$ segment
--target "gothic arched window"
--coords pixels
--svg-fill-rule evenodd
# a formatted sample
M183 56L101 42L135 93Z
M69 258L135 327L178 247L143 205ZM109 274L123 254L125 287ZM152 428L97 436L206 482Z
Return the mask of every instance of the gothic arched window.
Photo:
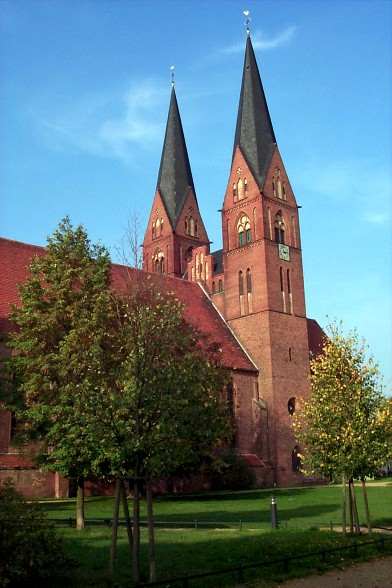
M186 235L187 234L189 233L189 228L188 217L185 217L184 226Z
M288 413L291 415L293 415L295 411L296 407L296 399L295 397L291 397L288 401Z
M296 445L293 449L291 456L292 460L292 471L295 472L299 472L301 467L301 462L300 449L298 445Z
M189 219L189 234L192 236L196 235L195 234L195 222L192 216Z
M237 223L238 240L238 244L240 247L252 241L251 226L249 218L244 214L242 214Z
M157 273L163 273L165 272L165 268L164 255L162 251L158 249L154 252L152 259L152 264L153 270Z
M282 215L281 211L279 211L275 216L275 221L274 225L275 231L275 241L278 243L284 244L285 240L285 224Z
M236 202L237 202L238 197L237 192L237 185L235 182L233 185L233 201Z
M218 281L218 292L223 292L223 282L220 278Z
M244 293L244 287L243 272L241 271L239 271L239 293L241 297Z
M247 292L248 294L252 292L252 278L250 269L248 268L246 272L246 278Z
M195 220L194 227L194 233L195 237L198 237L198 224L197 220Z

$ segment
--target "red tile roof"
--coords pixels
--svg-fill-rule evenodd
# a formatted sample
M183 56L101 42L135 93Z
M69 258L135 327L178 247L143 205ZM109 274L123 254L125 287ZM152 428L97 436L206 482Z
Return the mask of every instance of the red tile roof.
M313 356L320 354L327 336L316 320L312 319L307 319L308 335L309 350Z
M240 345L223 319L216 310L208 297L197 283L190 282L179 278L149 274L166 289L173 292L179 301L184 304L184 317L191 325L199 330L221 349L223 365L232 369L257 372L257 369ZM34 255L43 255L45 251L44 247L35 246L2 238L0 238L0 332L8 331L12 328L12 324L8 317L11 309L11 304L19 303L18 285L23 283L27 278L29 265ZM146 272L129 268L123 265L113 264L111 271L112 284L117 291L124 291L129 283L133 283L140 276L145 276Z

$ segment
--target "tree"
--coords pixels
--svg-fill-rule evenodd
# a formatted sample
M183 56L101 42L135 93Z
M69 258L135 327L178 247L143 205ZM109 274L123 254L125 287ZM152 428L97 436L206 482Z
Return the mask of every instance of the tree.
M23 424L23 441L38 441L36 460L40 465L77 480L77 528L84 527L84 480L94 472L100 472L101 456L98 431L86 426L83 410L88 390L83 384L86 377L93 377L89 372L95 359L95 367L105 354L101 345L104 338L106 317L110 301L109 278L110 261L107 251L101 246L91 244L83 226L74 228L66 217L49 239L45 254L35 257L30 266L30 276L20 289L21 304L13 310L11 317L17 327L9 343L12 350L11 369L16 376L18 386L14 388L12 406ZM100 382L102 370L97 369L93 375L95 382Z
M139 543L140 539L139 520L139 502L142 489L146 487L149 533L150 579L155 579L154 534L152 503L152 483L180 471L184 472L199 464L201 459L229 435L228 416L223 392L228 374L219 364L215 347L184 321L183 307L173 295L165 290L164 282L135 271L123 295L112 295L114 321L108 334L111 343L110 352L117 361L112 380L104 387L93 387L86 408L90 410L91 423L98 422L102 446L110 464L110 473L114 478L131 479L133 484L133 573L135 582L139 582Z
M343 529L346 530L346 512L347 492L346 485L348 481L348 499L351 531L355 527L358 532L359 527L353 479L361 478L364 491L365 505L367 504L365 477L371 475L392 456L391 431L391 405L383 395L378 368L373 359L368 357L367 348L355 332L344 335L340 324L331 324L322 352L311 360L311 394L309 399L300 402L293 421L295 433L302 448L303 468L306 472L332 479L343 478L343 499L342 503ZM370 518L368 514L368 526L370 532Z

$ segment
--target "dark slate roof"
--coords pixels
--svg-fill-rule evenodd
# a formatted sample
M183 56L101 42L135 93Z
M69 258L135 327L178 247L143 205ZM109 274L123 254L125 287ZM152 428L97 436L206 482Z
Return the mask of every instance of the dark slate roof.
M213 270L214 274L219 274L223 273L223 249L221 249L216 251L211 254L213 258Z
M174 86L171 95L168 117L157 185L162 197L173 228L174 229L185 200L190 188L195 192L191 170L179 111Z
M252 44L248 35L246 47L242 83L236 129L233 156L237 146L239 146L260 188L263 186L267 169L271 159L276 142L275 136L265 96Z

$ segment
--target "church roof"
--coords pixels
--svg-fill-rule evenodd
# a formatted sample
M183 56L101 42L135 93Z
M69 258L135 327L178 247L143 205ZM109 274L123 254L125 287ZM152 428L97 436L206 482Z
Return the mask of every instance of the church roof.
M174 229L182 209L187 195L191 188L195 194L194 185L180 115L174 87L172 89L165 136L157 184L157 188L160 192L170 220Z
M219 274L223 273L223 249L221 249L216 251L211 253L211 254L213 258L213 270L214 274Z
M236 147L239 146L260 188L264 185L266 171L276 145L276 140L255 56L250 37L247 37L243 74L234 145L233 158Z
M154 280L161 283L163 289L174 293L177 299L184 304L184 318L205 337L207 344L212 344L219 349L223 366L235 370L243 370L257 373L257 369L236 339L224 320L215 309L209 298L198 284L177 278L152 274L117 264L111 264L111 280L114 290L120 293L125 291L127 287L141 277L148 275ZM18 304L19 300L18 286L27 279L29 266L34 256L45 254L45 248L2 238L0 238L0 333L8 332L14 327L9 319L12 304Z

